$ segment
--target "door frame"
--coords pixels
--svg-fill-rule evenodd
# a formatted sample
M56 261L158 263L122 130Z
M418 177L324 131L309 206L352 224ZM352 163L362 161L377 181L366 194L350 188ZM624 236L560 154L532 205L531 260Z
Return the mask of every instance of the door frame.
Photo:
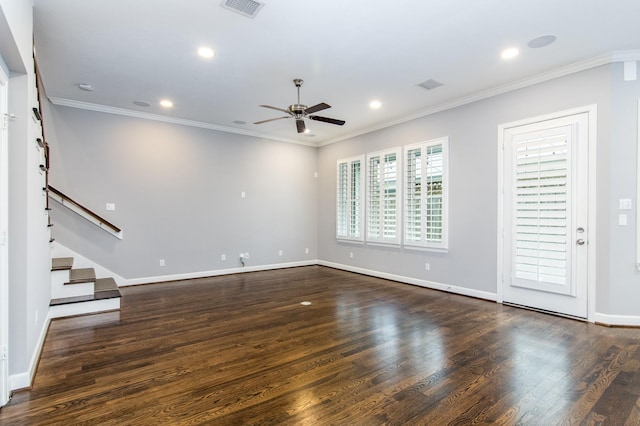
M504 151L504 134L506 129L522 126L578 114L586 113L588 118L588 188L587 193L588 198L587 227L588 231L587 262L587 321L594 323L596 290L596 238L597 234L596 225L596 181L597 159L597 105L593 104L505 123L498 125L498 184L497 245L497 303L503 303L504 240L505 236L504 223L504 191L505 187L504 164L505 160Z
M9 360L8 356L9 350L9 306L8 299L9 293L8 230L8 214L9 210L8 193L9 189L8 176L9 161L8 156L8 122L9 118L8 105L8 78L3 69L0 67L0 407L6 404L10 397L9 374Z

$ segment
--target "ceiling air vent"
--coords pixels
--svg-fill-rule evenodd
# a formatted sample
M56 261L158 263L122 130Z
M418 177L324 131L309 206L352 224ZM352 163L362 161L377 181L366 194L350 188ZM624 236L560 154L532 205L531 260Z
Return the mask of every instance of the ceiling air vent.
M254 18L262 7L264 6L264 4L253 0L222 0L221 6L226 9L233 11L247 17Z
M433 79L429 79L419 84L419 86L420 86L428 90L430 90L434 89L443 85L443 84Z

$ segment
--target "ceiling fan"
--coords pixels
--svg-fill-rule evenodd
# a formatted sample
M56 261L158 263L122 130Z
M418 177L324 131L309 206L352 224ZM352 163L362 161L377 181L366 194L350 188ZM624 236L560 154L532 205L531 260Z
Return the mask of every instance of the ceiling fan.
M294 79L293 82L297 88L298 96L298 100L296 104L293 104L284 109L268 105L258 105L261 107L273 109L288 114L287 116L274 118L255 122L253 124L260 124L272 121L289 118L294 118L296 122L297 132L302 134L306 129L304 118L337 125L344 125L346 121L315 115L309 115L325 109L331 108L331 106L325 103L320 103L316 105L309 107L300 103L300 88L303 83L303 79Z

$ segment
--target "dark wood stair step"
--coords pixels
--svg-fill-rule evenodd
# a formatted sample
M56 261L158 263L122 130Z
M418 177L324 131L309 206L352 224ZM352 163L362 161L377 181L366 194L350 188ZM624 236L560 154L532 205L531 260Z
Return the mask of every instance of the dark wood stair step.
M51 299L50 306L54 306L77 303L99 300L117 298L121 297L121 294L115 281L113 278L103 278L95 280L95 289L93 295L88 295L71 297L54 299Z
M71 269L70 272L69 280L66 284L75 284L92 282L96 282L95 270L92 268L82 268L78 269Z
M95 283L94 292L97 293L112 291L119 291L116 283L113 278L109 277L110 278L101 278L96 280Z
M53 271L64 270L68 270L72 269L73 262L73 258L71 257L64 257L60 258L53 258L52 261L52 265L51 270Z

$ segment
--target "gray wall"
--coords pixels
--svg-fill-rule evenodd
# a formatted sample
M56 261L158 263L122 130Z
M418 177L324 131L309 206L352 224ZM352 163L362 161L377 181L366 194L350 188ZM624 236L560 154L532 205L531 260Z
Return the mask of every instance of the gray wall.
M196 128L48 104L45 114L47 139L51 146L51 167L50 184L124 230L124 239L119 240L53 202L54 235L56 241L126 278L131 279L220 270L240 267L239 252L250 252L247 266L268 265L317 259L317 207L316 148ZM116 211L105 211L105 203L115 203ZM159 267L159 259L165 259L166 266ZM226 261L221 261L221 254L226 254Z
M607 224L610 235L610 272L608 277L610 312L619 315L638 315L640 311L640 273L636 267L636 233L637 185L636 181L638 132L638 102L640 98L640 81L623 81L623 64L614 64L612 75L612 107L611 111L612 133L609 141L611 171L609 181L611 192L611 199L609 205L610 219ZM622 199L632 199L633 210L619 210L618 200ZM618 214L626 214L628 218L628 226L618 225Z
M37 106L31 53L32 43L32 6L30 1L11 1L1 0L0 5L0 54L10 71L8 88L9 94L9 112L16 116L9 123L8 133L9 151L9 322L9 373L12 387L29 386L29 375L35 367L39 345L46 329L46 319L50 296L50 269L49 234L45 212L44 180L39 171L40 157L35 140L39 135L39 124L32 119L32 108Z
M497 293L497 239L498 125L509 122L591 104L598 105L597 220L598 259L597 272L597 312L640 314L640 307L631 308L631 303L618 300L618 294L626 294L626 300L638 300L640 288L629 273L623 277L624 284L610 279L609 246L632 253L636 250L631 239L612 234L609 241L611 199L609 181L611 165L609 161L611 146L620 142L611 139L610 109L612 79L621 80L617 67L603 66L428 116L324 147L319 150L319 170L321 178L319 192L319 257L324 260L350 266L491 293ZM335 240L335 171L337 159L444 136L450 137L450 193L449 252L445 254L374 245L341 243ZM615 163L624 162L626 168L616 171L613 180L632 180L636 160L631 154L636 151L630 146L616 147ZM626 85L623 93L631 99L640 97L640 91L629 93ZM624 125L628 128L633 121L629 116ZM425 271L424 263L431 263L431 271ZM632 181L625 195L636 186ZM349 252L354 252L354 259L349 259Z

